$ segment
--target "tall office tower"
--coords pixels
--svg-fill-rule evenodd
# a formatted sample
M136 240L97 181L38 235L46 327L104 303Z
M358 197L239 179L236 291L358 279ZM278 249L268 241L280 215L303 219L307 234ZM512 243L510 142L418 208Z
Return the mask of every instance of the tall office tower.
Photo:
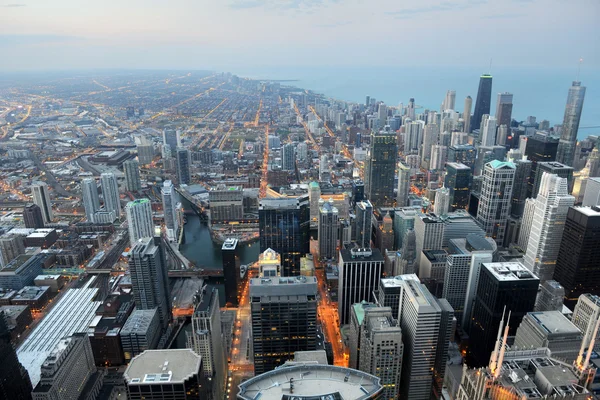
M416 119L415 108L415 102L414 98L410 98L407 107L406 112L406 116L412 120L414 120Z
M416 253L417 265L420 265L423 250L438 250L442 248L445 225L439 217L433 214L420 214L415 219L414 229L416 237Z
M224 399L227 370L226 356L224 346L221 325L221 314L219 304L219 293L217 288L208 289L204 288L201 292L196 293L194 297L194 311L192 317L192 330L188 334L188 348L190 348L202 358L202 370L204 377L209 384L213 399Z
M307 160L308 158L308 146L306 142L302 142L297 145L296 149L297 155L298 160L303 161Z
M466 144L464 145L460 145L452 146L448 148L448 162L452 162L461 163L467 166L473 170L476 163L477 151L475 147L471 145Z
M138 199L128 203L125 209L127 218L129 237L132 247L136 244L139 239L147 237L154 237L154 225L152 217L152 211L150 199Z
M239 303L239 298L241 294L241 283L242 281L240 273L240 258L237 249L238 239L232 238L227 238L222 245L222 253L225 293L225 300L226 304L230 304L234 307L237 307Z
M404 153L405 154L417 154L419 150L422 141L422 137L425 124L424 121L413 121L405 126Z
M282 169L288 171L292 171L295 169L296 157L296 145L292 143L288 143L283 146L282 157Z
M574 207L569 209L556 261L554 279L565 287L565 306L572 307L579 296L585 293L600 295L600 265L598 261L600 257L600 207Z
M44 221L41 209L38 205L34 204L29 204L24 207L23 211L23 215L24 223L26 228L32 228L36 229L45 227Z
M181 146L180 131L173 129L163 129L163 144L169 146L170 150L171 150L171 154L175 154L177 148Z
M117 218L121 215L121 206L120 202L119 189L117 179L113 173L101 173L101 184L104 202L105 211L113 211Z
M84 394L87 385L101 385L95 364L90 341L86 333L76 333L71 336L61 340L51 352L44 362L41 368L41 378L33 392L33 399L38 400L67 399L77 399Z
M448 150L447 146L439 145L433 145L432 148L431 158L430 165L430 170L443 170L445 164L447 160L447 156Z
M496 117L498 126L506 125L505 126L510 128L512 116L513 100L513 94L506 92L502 93L498 93L496 108L496 112L495 117Z
M395 249L400 249L402 246L404 236L407 230L414 228L414 219L418 213L418 209L406 207L394 210L394 215L393 226L395 241Z
M404 207L408 205L408 198L410 191L410 168L402 163L399 163L398 170L398 190L397 194L396 207Z
M127 191L137 192L141 190L141 181L140 176L139 165L138 161L134 160L126 160L123 164L125 179L125 187Z
M372 229L373 207L369 200L359 202L356 206L355 232L356 242L359 248L371 248Z
M81 183L82 193L82 198L83 204L85 211L87 220L90 222L94 222L94 215L100 208L100 203L96 181L92 178L84 178Z
M540 290L537 297L534 311L563 311L563 303L565 291L563 286L555 280L547 280L540 285Z
M160 400L164 399L177 400L205 400L211 397L206 387L207 383L203 377L202 368L204 361L201 356L190 349L152 350L147 350L132 359L123 375L127 391L127 400Z
M140 165L147 165L151 163L154 157L154 145L151 140L149 140L146 136L142 136L136 139L137 151L137 155Z
M505 146L507 143L508 138L509 134L509 127L506 125L499 125L498 128L496 138L496 144L499 145Z
M352 248L344 248L340 250L338 294L338 312L340 325L348 324L350 320L350 310L352 305L363 301L371 301L373 291L377 289L384 270L384 259L379 249Z
M446 165L446 172L444 186L449 189L450 203L450 208L452 212L458 209L466 209L468 205L470 192L472 172L470 168L462 163L448 162Z
M450 205L450 191L447 187L443 187L436 190L434 208L434 214L441 216L445 215L448 213Z
M538 195L535 201L534 211L527 248L523 263L526 267L539 277L542 282L552 279L556 263L556 259L562 238L565 222L569 208L575 204L575 198L567 193L567 179L544 172Z
M309 195L310 209L310 221L316 224L318 223L319 209L319 202L321 194L319 183L314 181L309 184L308 195Z
M528 190L528 197L532 197L534 192L533 187L537 169L538 162L546 162L555 161L559 142L558 140L548 136L536 135L525 139L525 148L524 153L528 160L532 161L532 169L529 187Z
M483 128L482 132L480 134L480 144L483 146L494 146L496 143L496 134L497 122L496 118L492 116L484 115L484 122L482 122Z
M600 205L600 178L596 177L590 177L587 182L583 199L582 204L584 206L591 206ZM27 220L26 225L27 227Z
M507 160L515 165L515 177L513 187L513 191L510 210L511 210L511 217L519 218L523 215L525 204L527 198L528 186L531 174L532 162L518 152L511 149L507 156Z
M353 304L351 308L348 339L349 345L349 367L353 369L358 369L360 355L361 333L366 311L371 308L378 308L378 304L371 302L364 301L360 303Z
M3 267L9 264L12 260L16 258L20 255L25 254L25 250L23 238L21 236L8 234L0 236L0 266Z
M189 185L191 182L191 174L190 165L191 167L190 153L188 149L182 148L178 148L176 152L177 156L177 176L179 185L184 184Z
M133 295L137 309L142 310L146 310L157 308L161 325L164 330L171 318L171 305L167 274L165 262L165 255L159 242L161 237L143 237L137 241L131 250L128 261L131 278Z
M477 212L477 219L481 224L485 230L487 235L493 238L500 246L503 243L507 221L509 216L516 166L512 163L495 160L486 164L484 168L482 186L479 204Z
M557 152L556 161L571 166L573 165L578 131L583 105L586 89L579 81L574 81L569 91L563 121L560 140Z
M446 110L455 110L456 91L452 90L448 90L445 97L444 101L442 105L442 112Z
M434 169L429 165L431 165L432 153L432 147L437 144L440 132L440 126L434 123L426 125L423 132L423 141L420 147L419 153L421 160L421 167L425 169Z
M0 311L0 359L2 362L0 365L0 398L6 399L23 400L30 400L32 388L30 379L27 371L20 363L15 350L12 345L11 340L11 336L7 321L4 312Z
M464 105L463 116L464 123L464 127L463 131L468 133L471 132L471 118L472 100L471 96L467 96L465 99Z
M422 283L414 276L409 276L399 282L401 289L399 320L402 331L404 346L404 354L401 374L400 399L428 400L434 398L438 399L441 395L441 384L445 371L448 350L452 327L453 310L445 299L437 300Z
M509 335L514 335L524 315L534 309L539 283L539 278L531 273L525 266L517 262L500 262L498 263L483 263L481 270L477 290L474 302L469 334L470 338L470 351L473 362L468 365L480 366L487 365L494 346L499 326L505 312L511 316L507 323L510 327Z
M382 130L385 125L386 125L387 117L387 106L381 102L378 107L378 114L379 126Z
M369 156L366 162L365 177L365 192L367 197L371 202L380 207L393 205L393 197L397 156L397 141L395 133L389 133L383 132L377 133L373 132L371 135L370 152Z
M393 275L414 274L418 271L417 256L417 241L414 229L408 229L404 236L400 250L401 257L397 263Z
M490 114L491 97L492 89L492 76L488 74L483 74L480 78L479 86L473 116L470 122L471 131L480 127L483 115Z
M273 249L282 256L282 276L295 276L300 275L300 258L309 252L310 220L309 199L307 194L296 198L268 198L260 199L259 210L260 251L263 252L269 248Z
M370 103L370 96L366 96L366 98L365 107L369 107Z
M388 211L384 216L382 221L379 225L377 231L377 236L379 244L380 251L385 255L386 250L393 250L394 244L393 219Z
M583 293L578 299L573 310L572 322L576 326L584 333L586 341L585 346L588 347L590 339L592 339L596 323L600 317L600 298L599 296L587 293ZM597 352L600 348L600 343L598 343L598 338L600 338L600 332L598 332L596 338L594 349Z
M179 227L179 221L177 215L177 209L178 197L174 187L170 180L166 180L161 190L164 218L166 228L167 236L170 240L176 240L177 238Z
M533 185L533 192L531 197L535 199L538 195L542 179L544 172L556 175L562 178L566 178L568 182L568 192L571 193L573 188L574 179L573 178L574 172L573 168L558 162L538 162L535 174L535 177Z
M32 185L33 202L40 207L45 224L51 223L53 219L52 203L51 203L47 184L43 182L37 182Z
M371 374L380 378L384 389L381 395L383 399L398 399L404 345L402 341L402 330L393 315L390 307L374 307L365 309L360 335L360 356L357 369Z
M294 352L316 350L317 340L317 281L315 277L302 277L280 277L267 279L255 278L250 281L250 305L252 324L252 334L254 358L254 371L256 375L270 371L280 366L285 362L294 358Z
M340 223L338 209L333 204L333 199L326 202L320 200L318 232L319 254L321 260L337 260L338 256L339 230Z

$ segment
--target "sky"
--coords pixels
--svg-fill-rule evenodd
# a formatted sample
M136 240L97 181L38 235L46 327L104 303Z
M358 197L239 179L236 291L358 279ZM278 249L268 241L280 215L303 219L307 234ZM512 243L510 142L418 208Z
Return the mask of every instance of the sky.
M600 69L600 0L118 0L0 0L0 70L61 70L94 68L197 69L227 70L242 67L355 66L487 66L491 57L495 66L573 66L581 57L588 68Z

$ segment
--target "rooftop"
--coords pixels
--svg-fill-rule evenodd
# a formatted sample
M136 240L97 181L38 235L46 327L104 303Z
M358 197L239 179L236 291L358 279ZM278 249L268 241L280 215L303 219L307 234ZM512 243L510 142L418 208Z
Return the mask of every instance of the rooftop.
M132 359L124 374L124 378L128 385L141 385L183 382L198 374L201 368L201 357L193 352L191 349L171 349L169 350L147 350Z
M540 279L522 264L518 262L497 262L495 263L485 263L482 265L491 272L498 281L511 281L534 280L538 280Z
M155 307L154 309L144 310L137 309L132 312L130 316L125 323L121 331L121 333L123 336L131 334L145 334L148 330L152 322L155 318L157 313L157 309Z
M542 312L531 312L527 315L549 334L581 334L580 328L578 328L559 311L546 311Z
M420 281L416 274L406 274L404 275L399 275L392 278L382 278L381 281L381 286L384 287L401 287L403 281L409 280L413 280L419 282L421 282Z

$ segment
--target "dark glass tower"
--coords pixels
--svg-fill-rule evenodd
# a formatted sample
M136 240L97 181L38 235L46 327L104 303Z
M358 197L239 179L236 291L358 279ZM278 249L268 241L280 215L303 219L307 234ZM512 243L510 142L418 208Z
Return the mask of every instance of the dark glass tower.
M479 86L473 116L470 122L471 130L475 129L479 129L481 124L482 116L486 114L490 114L490 110L492 89L492 76L488 74L483 74L480 78Z
M459 163L450 162L446 164L446 174L444 186L450 190L450 202L452 211L459 209L466 209L468 206L472 175L471 169L466 165Z
M558 281L565 289L565 305L572 309L580 295L584 293L589 293L600 296L600 206L592 207L574 207L569 209L557 259L554 275L554 280Z
M533 197L533 190L535 178L536 177L537 165L540 162L546 162L555 161L559 142L558 140L550 137L537 135L527 138L525 150L525 154L532 163L531 170L527 193L527 197L529 198Z
M240 259L237 253L237 248L238 240L234 238L227 238L223 244L222 249L223 270L225 282L225 299L226 303L234 307L238 306L239 285L241 285L240 266Z
M0 399L23 400L27 400L31 399L31 394L32 388L28 373L22 366L19 361L16 353L10 341L10 335L5 318L4 313L0 311Z
M531 198L537 198L538 193L540 186L542 178L544 172L557 175L562 178L566 178L568 181L568 187L569 193L571 193L574 182L573 178L574 170L573 168L558 162L541 162L537 164L537 166L533 186L533 190Z
M177 167L177 175L179 184L184 184L189 185L191 181L190 162L190 154L188 150L184 148L178 148L176 153Z
M586 89L579 81L574 81L569 91L564 116L560 141L558 148L556 160L561 163L572 166L574 160L577 137Z
M370 154L366 163L365 176L365 193L367 198L375 205L380 207L385 206L392 206L394 201L395 173L397 158L397 138L395 133L388 133L382 132L371 134Z
M26 228L32 228L36 229L44 227L44 221L42 213L40 207L35 204L30 204L24 207L23 214L24 221Z
M282 276L295 276L300 275L300 258L309 252L310 220L310 206L308 194L295 198L265 198L260 200L259 207L259 217L260 251L263 252L269 248L273 249L281 255L282 261Z

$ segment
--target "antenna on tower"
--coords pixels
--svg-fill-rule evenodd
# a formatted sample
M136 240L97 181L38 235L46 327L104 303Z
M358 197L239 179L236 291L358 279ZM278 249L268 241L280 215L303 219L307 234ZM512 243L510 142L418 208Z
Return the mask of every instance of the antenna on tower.
M579 81L580 76L581 66L583 62L583 58L580 58L578 64L577 78L576 81Z

